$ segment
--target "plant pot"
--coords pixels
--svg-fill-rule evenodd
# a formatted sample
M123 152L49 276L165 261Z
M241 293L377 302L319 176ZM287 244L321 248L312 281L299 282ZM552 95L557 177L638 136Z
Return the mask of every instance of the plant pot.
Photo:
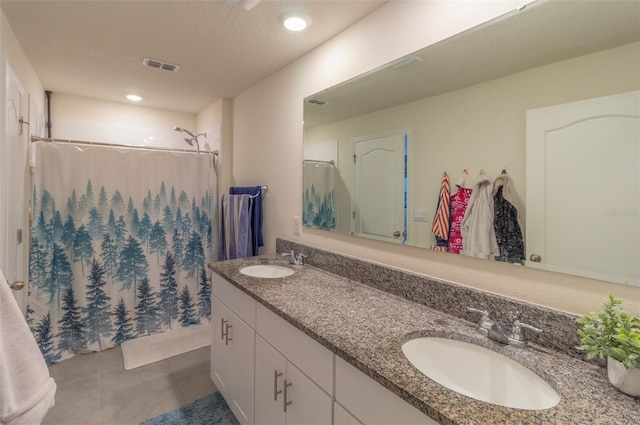
M612 385L622 392L629 395L637 397L640 396L640 369L627 369L622 363L611 357L608 357L608 378Z

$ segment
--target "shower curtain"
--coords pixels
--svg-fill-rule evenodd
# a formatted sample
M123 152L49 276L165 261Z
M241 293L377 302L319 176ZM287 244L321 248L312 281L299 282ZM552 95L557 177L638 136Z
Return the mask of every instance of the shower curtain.
M336 210L335 187L337 169L333 164L319 163L310 161L303 164L303 224L306 226L324 230L334 231L336 228Z
M84 351L98 351L115 346L128 339L211 320L210 281L204 265L211 257L216 193L212 155L108 147L38 142L33 144L31 212L30 279L27 319L47 363L51 364Z

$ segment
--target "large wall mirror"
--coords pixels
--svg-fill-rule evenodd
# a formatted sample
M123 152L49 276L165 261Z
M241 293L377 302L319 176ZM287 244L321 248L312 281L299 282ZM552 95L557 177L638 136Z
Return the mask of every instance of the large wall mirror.
M484 207L480 195L488 193L495 204L509 202L499 215L503 223L497 234L503 244L506 219L510 246L500 245L499 256L483 253L481 236L478 249L463 250L462 254L626 284L640 285L640 59L640 3L636 1L576 1L550 0L530 2L526 7L421 50L365 74L304 98L303 224L309 227L431 249L460 254L451 226L457 231L474 190L474 207ZM447 240L436 239L433 226L440 200L448 197L441 189L448 177L449 198ZM512 236L521 230L521 247ZM477 233L486 215L471 230Z

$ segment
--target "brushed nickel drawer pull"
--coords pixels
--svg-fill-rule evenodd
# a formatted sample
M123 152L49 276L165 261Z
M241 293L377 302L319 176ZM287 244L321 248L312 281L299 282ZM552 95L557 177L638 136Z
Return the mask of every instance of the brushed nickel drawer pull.
M283 375L276 370L274 370L274 401L277 401L277 396L283 392L282 390L278 390L278 378Z
M287 401L288 389L288 387L292 386L292 383L287 381L285 378L284 383L284 399L283 397L284 403L284 411L286 414L287 410L287 406L291 405L292 403L292 401Z

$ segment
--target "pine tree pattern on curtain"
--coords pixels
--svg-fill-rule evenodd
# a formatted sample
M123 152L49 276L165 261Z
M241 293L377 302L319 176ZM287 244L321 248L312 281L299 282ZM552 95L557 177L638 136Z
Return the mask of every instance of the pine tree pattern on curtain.
M322 164L311 162L305 162L303 166L303 225L323 230L335 231L336 227L336 210L335 183L337 170L332 164Z
M51 364L86 350L98 351L118 345L128 339L208 321L211 317L210 282L205 266L212 253L212 228L215 194L210 193L212 175L207 155L183 154L39 143L36 148L36 165L33 178L29 305L27 311L27 319L47 363Z

